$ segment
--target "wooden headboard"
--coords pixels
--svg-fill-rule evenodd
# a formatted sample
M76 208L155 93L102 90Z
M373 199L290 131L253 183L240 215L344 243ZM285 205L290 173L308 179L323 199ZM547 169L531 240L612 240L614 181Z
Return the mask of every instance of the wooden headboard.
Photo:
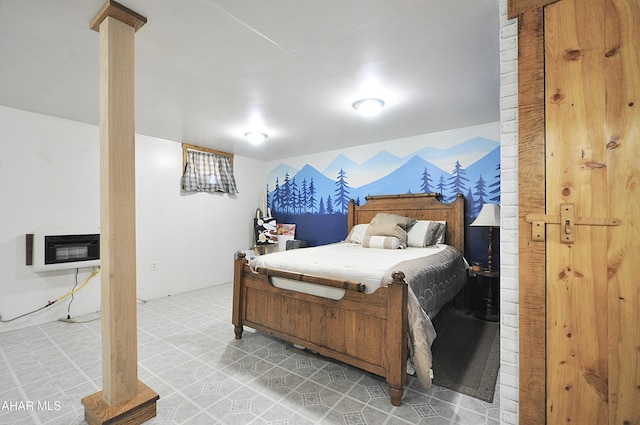
M443 220L447 222L446 243L457 248L464 254L465 239L464 237L465 225L464 199L462 194L458 194L453 202L447 204L440 202L438 193L427 193L423 194L366 196L367 203L361 206L357 206L354 200L350 200L348 211L348 232L356 224L369 223L377 213L382 212L390 213L422 220Z

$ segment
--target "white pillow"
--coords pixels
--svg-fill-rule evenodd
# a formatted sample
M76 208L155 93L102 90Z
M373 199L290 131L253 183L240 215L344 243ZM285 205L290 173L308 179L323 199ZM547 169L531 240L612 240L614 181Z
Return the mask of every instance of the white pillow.
M400 240L396 237L384 236L375 236L365 236L362 245L365 248L393 249L401 248Z
M422 220L418 220L408 229L407 234L407 246L412 247L423 247L429 225L427 221Z
M437 242L440 240L444 241L444 234L447 228L441 223L443 222L427 220L418 220L409 230L407 234L408 238L407 241L407 245L413 247L421 247L432 246L442 242Z
M362 244L365 234L369 224L358 224L352 227L351 231L350 231L345 240L347 242L353 243Z

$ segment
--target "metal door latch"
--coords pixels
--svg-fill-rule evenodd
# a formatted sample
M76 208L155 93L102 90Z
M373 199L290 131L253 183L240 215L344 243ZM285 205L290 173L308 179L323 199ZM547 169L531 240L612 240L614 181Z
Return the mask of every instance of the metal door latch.
M527 214L525 218L527 222L532 223L532 233L531 237L533 241L545 241L546 234L545 224L559 224L561 227L561 243L573 244L575 238L574 225L618 226L622 221L615 218L602 218L580 217L575 216L575 204L561 204L560 209L560 216L533 213Z

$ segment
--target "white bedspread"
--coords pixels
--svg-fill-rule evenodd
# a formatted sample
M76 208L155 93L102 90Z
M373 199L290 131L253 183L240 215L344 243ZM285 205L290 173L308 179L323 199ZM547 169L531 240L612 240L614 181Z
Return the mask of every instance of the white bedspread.
M250 262L249 266L255 273L259 267L290 271L302 274L356 281L366 285L365 293L374 293L380 286L390 284L390 270L400 263L439 253L448 248L445 244L427 248L387 249L363 248L360 244L342 242L328 245L273 253L257 257ZM408 307L409 329L409 349L411 362L421 383L427 387L431 386L432 370L431 345L436 336L435 330L428 316L423 309L413 291L409 285ZM272 277L272 284L277 287L339 300L345 294L343 289Z
M425 248L387 249L364 248L359 244L343 242L309 248L277 252L257 257L249 265L254 272L260 267L291 271L296 273L356 281L366 285L366 293L372 293L382 285L391 282L382 282L386 272L395 265L401 262L423 257L440 252L447 246L441 245ZM340 294L344 293L343 289L333 288ZM296 281L296 286L300 283Z

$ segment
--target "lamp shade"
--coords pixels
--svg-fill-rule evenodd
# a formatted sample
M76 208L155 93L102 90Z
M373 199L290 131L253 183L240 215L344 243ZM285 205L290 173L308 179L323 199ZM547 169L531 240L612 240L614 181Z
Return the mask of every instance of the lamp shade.
M474 221L470 226L498 227L500 226L500 206L496 204L484 204L480 212Z

